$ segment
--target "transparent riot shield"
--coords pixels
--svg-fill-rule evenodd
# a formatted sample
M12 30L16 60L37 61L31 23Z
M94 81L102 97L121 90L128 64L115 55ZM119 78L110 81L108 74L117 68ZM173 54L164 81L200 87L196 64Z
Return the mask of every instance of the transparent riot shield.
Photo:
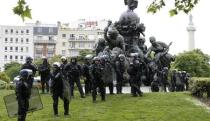
M12 117L16 117L18 113L18 104L16 99L16 95L15 94L11 94L4 97L4 99L5 105L7 110L8 116L12 118ZM43 109L43 106L39 92L37 88L32 88L31 92L31 96L29 102L29 107L28 112L32 112Z

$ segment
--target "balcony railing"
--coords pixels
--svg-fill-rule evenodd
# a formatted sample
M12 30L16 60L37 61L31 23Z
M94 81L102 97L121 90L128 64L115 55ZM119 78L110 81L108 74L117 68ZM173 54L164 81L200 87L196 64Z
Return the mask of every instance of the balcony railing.
M56 44L56 41L54 40L34 40L34 43L39 43L44 44L45 43Z

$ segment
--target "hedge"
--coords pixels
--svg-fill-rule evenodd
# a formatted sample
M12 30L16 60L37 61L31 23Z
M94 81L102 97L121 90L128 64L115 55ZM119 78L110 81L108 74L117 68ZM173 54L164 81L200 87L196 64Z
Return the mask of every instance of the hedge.
M193 96L200 97L204 97L206 95L208 99L210 96L210 78L200 78L194 77L190 79L189 83L190 91Z

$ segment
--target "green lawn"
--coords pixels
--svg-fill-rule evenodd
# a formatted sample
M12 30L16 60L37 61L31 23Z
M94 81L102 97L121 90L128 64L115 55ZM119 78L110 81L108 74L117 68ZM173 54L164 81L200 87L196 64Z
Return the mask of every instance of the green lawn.
M42 95L42 100L44 105L44 109L33 113L28 114L27 121L210 121L210 114L207 110L202 107L194 105L192 99L188 93L148 93L141 97L136 98L129 95L107 95L107 102L102 102L98 99L97 103L93 104L90 96L84 99L79 98L79 94L71 101L70 108L71 116L67 117L63 117L63 104L60 100L59 111L59 117L54 117L52 109L52 100L50 95ZM3 100L3 96L11 93L14 91L6 91L0 90L0 121L16 121L16 118L9 119L7 115Z

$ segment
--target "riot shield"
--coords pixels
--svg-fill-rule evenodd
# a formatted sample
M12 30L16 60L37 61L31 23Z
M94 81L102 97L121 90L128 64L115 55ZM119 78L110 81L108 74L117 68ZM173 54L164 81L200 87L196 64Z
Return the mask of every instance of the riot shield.
M9 94L11 95L4 96L4 100L8 115L8 116L12 118L12 117L16 117L18 114L18 104L16 99L16 95L14 94ZM28 112L32 112L43 109L43 106L39 92L37 88L32 88L31 93L30 99L29 102L29 107Z

